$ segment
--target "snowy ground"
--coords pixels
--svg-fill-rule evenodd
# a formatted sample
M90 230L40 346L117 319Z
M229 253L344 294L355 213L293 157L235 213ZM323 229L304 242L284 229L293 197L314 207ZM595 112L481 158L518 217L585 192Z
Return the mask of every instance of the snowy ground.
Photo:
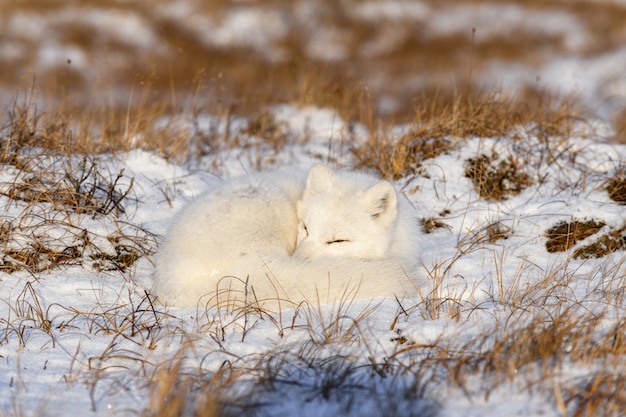
M615 415L626 407L626 322L625 205L611 190L626 190L626 147L613 140L620 135L609 119L625 107L623 1L594 1L596 15L582 2L478 2L347 1L337 2L222 2L214 7L183 0L156 2L115 2L107 9L88 1L78 4L25 2L0 4L0 103L7 108L33 84L57 87L80 105L129 104L144 84L193 96L196 91L183 83L208 66L208 100L229 102L220 90L241 81L233 67L209 66L235 49L241 66L259 69L262 61L276 66L293 58L323 62L338 71L348 69L378 101L374 104L380 114L393 114L406 100L431 87L471 77L481 87L515 91L528 86L565 95L578 94L584 106L601 119L571 120L567 130L556 132L530 125L514 126L501 137L446 138L452 149L422 163L394 184L414 206L416 219L425 223L421 249L415 251L430 284L416 300L346 300L273 315L198 309L166 309L149 297L155 251L177 210L222 179L273 168L306 168L318 161L345 168L358 165L354 150L365 145L372 132L330 108L263 102L279 128L284 147L244 132L252 120L232 114L226 126L222 113L201 112L157 120L156 124L184 127L200 136L239 139L178 162L142 148L143 136L131 137L135 151L84 157L27 146L11 148L4 119L0 131L0 251L0 416L115 415L164 415L182 396L187 416L214 399L224 408L220 415L377 416L571 416L588 405L589 414ZM528 185L498 201L481 197L466 170L483 157L494 170L514 168ZM390 142L416 126L386 126ZM548 233L562 224L586 229L585 237L567 229ZM255 87L269 80L252 79Z
M584 321L590 314L602 320L586 343L599 343L606 332L626 320L622 295L626 281L623 249L597 259L573 259L572 252L624 226L624 206L610 198L605 183L625 166L626 147L601 141L607 127L599 123L596 127L582 126L569 139L528 137L477 138L464 141L454 150L425 162L419 174L396 183L415 207L415 219L436 219L446 225L424 235L422 248L416 252L432 282L419 300L357 300L296 311L288 310L277 316L233 314L205 309L164 309L146 299L154 271L151 256L176 211L215 182L213 174L169 163L150 152L138 150L112 158L100 157L98 169L114 178L124 169L116 190L131 189L117 215L80 214L49 202L35 204L5 197L10 187L25 180L9 164L2 167L4 217L5 249L31 247L37 242L67 254L69 248L80 248L82 255L69 259L64 266L33 273L22 270L0 276L0 408L2 415L135 415L148 407L160 377L158 372L182 356L185 371L207 375L229 366L261 373L256 363L273 363L276 380L262 389L246 387L244 377L228 395L250 392L246 398L261 400L256 412L261 415L423 415L459 416L562 415L554 387L561 387L565 395L602 365L567 356L567 349L576 349L578 339L554 354L554 369L544 369L550 363L524 364L511 375L501 369L490 371L477 363L475 371L464 373L468 380L454 381L435 360L445 350L478 356L503 336L527 325L568 313ZM294 139L305 133L308 140L276 152L266 149L263 155L276 161L273 167L308 167L314 162L339 159L342 165L350 166L349 152L337 145L346 133L344 123L330 110L283 106L273 109ZM524 158L523 170L532 180L531 186L499 203L481 199L465 172L469 158L494 154ZM605 223L599 231L564 252L547 252L545 232L559 222L593 220ZM256 158L246 151L235 149L204 158L202 165L222 167L219 174L228 177L255 170ZM40 166L54 163L62 173L67 160L39 161ZM121 254L137 253L138 260L127 267ZM502 239L490 239L489 230L496 224ZM5 265L27 261L4 256Z

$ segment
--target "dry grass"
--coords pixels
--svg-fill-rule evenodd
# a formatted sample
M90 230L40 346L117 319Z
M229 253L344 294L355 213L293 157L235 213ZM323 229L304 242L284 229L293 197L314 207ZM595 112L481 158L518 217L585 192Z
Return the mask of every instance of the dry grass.
M82 121L65 120L62 114L43 114L31 101L16 105L8 112L6 126L0 130L0 161L12 180L0 183L0 195L4 196L6 213L2 221L0 244L0 271L7 273L24 270L34 274L70 265L88 265L97 270L118 270L123 272L134 265L137 260L154 252L156 241L154 236L140 227L124 221L127 216L126 207L136 202L133 190L134 178L126 176L124 171L111 172L106 169L95 148L92 154L80 154L89 150L89 146L76 137L70 126ZM105 223L114 222L113 231L105 236L89 230L83 226L85 216ZM13 206L22 210L10 210Z
M381 351L379 335L368 330L380 306L355 309L350 295L330 310L317 306L304 307L290 319L291 326L276 325L282 337L304 331L308 340L286 349L280 346L260 354L236 356L224 351L223 336L241 326L241 319L207 310L204 317L198 317L199 332L186 333L179 328L181 319L161 310L147 297L137 299L130 295L114 307L97 306L90 312L59 306L44 307L35 284L28 284L12 306L10 318L0 320L0 344L16 337L22 345L28 345L31 332L44 331L54 342L67 332L87 330L90 335L110 335L111 343L101 354L89 358L90 373L76 368L73 378L93 384L106 384L113 369L140 369L141 378L147 382L148 405L140 414L144 416L196 416L271 415L280 412L286 401L323 401L333 403L343 413L361 410L369 415L437 416L440 408L437 393L442 386L459 388L468 398L488 398L499 390L510 385L529 393L543 392L554 405L569 415L611 415L626 405L621 393L623 372L621 358L626 352L625 316L620 306L624 303L623 280L617 267L599 273L598 287L589 291L589 297L601 288L617 290L600 304L592 298L574 301L568 296L578 277L565 264L546 273L542 281L527 281L530 271L521 267L517 281L505 289L506 294L490 294L498 309L483 312L484 307L461 294L445 293L442 287L424 295L418 306L398 304L398 314L390 326L394 336L388 335L395 348ZM456 333L441 336L429 343L421 343L402 333L424 319L435 320L452 317L459 322L482 314L491 315L495 325L468 338ZM173 337L180 339L181 349L157 364L148 361L140 348L150 350L169 343ZM435 285L443 285L453 263L480 245L483 239L472 237L466 248L439 269L442 275ZM226 358L219 367L210 370L192 363L194 358L222 355ZM569 377L561 370L577 366L577 377ZM259 311L252 319L261 320L269 316Z
M68 109L100 108L105 101L124 116L129 103L141 103L142 92L151 91L147 101L175 113L195 104L210 114L255 114L268 104L290 102L336 108L345 119L369 123L380 118L391 121L412 121L423 97L433 102L433 90L448 96L468 88L494 62L536 65L557 54L571 54L567 31L543 31L514 27L510 34L490 35L491 23L480 18L481 6L499 7L499 2L424 2L430 11L422 18L388 19L383 16L377 22L358 16L360 2L317 2L315 14L305 15L299 6L286 0L246 4L234 1L205 2L189 1L189 12L181 17L170 11L168 1L109 2L107 10L131 17L124 23L138 27L136 36L125 36L109 28L104 14L101 20L86 17L91 10L102 10L102 5L94 0L85 0L75 7L85 18L62 18L67 9L63 1L6 3L0 6L0 34L17 52L0 57L3 67L0 84L29 90L35 77L39 93L62 98ZM625 35L621 26L626 12L624 7L610 2L594 3L550 1L514 2L539 15L559 13L586 28L588 39L575 51L586 57L605 53L623 44ZM268 13L283 30L261 47L251 40L222 44L203 40L205 28L227 22L230 12L257 10ZM42 28L64 48L56 62L42 64L37 56L46 49L37 36L29 36L27 24L40 16L52 16ZM428 27L428 21L458 7L471 15L477 12L475 20L450 32ZM335 48L342 52L339 58L324 57L324 53ZM325 32L331 37L322 47L314 42ZM121 95L108 93L114 89L127 92ZM392 105L380 104L391 97ZM265 50L279 51L276 57ZM26 26L26 31L14 30Z
M619 110L612 120L616 130L615 141L619 143L626 143L626 109L624 109L620 111Z
M546 248L548 252L559 252L568 250L574 246L579 242L596 234L605 227L605 223L601 221L597 221L593 220L581 221L562 222L556 225L547 230L545 234L548 239L546 243ZM576 249L572 255L574 259L600 258L609 254L626 248L626 225L616 228L612 228L605 234L599 236L592 242Z
M577 259L599 258L620 250L626 249L626 225L621 226L621 227L611 230L606 234L601 236L593 242L576 250L572 256Z
M375 380L379 383L386 380L370 373L381 368L382 364L355 366L354 361L341 355L320 358L306 357L290 358L287 353L275 353L240 364L226 364L215 373L199 376L197 372L184 371L179 360L161 370L157 375L150 408L142 415L155 417L180 416L207 417L212 416L253 415L270 415L290 409L284 406L291 401L330 401L340 413L358 410L368 416L384 415L437 416L438 405L425 396L420 376L407 369L388 369L384 372L386 377L395 376L409 380L406 386L387 384L377 388Z
M420 173L423 161L435 157L452 149L464 139L475 137L500 137L510 134L531 134L540 138L548 149L554 146L554 138L565 138L570 136L574 123L582 118L572 98L559 100L545 92L527 90L512 98L500 93L469 90L450 96L436 92L421 98L413 116L409 131L398 138L391 137L386 131L380 129L371 135L368 142L353 149L360 167L374 168L385 178L396 179ZM530 184L528 176L522 172L523 160L519 161L511 156L496 167L490 168L483 163L498 159L496 155L482 159L468 161L468 176L475 182L478 192L486 199L502 199L505 195L516 194Z
M622 204L626 204L626 170L620 170L612 177L607 181L606 189L609 195L612 200Z
M239 383L239 378L245 378L243 372L235 370L226 365L217 372L204 378L195 371L183 370L182 359L174 358L171 362L156 370L153 381L154 387L151 391L150 403L148 408L140 414L144 417L175 417L179 416L202 417L223 417L243 415L255 405L252 397L248 392L237 395L232 392Z
M598 232L606 224L593 220L583 221L585 222L578 221L559 223L546 231L546 236L548 240L546 243L546 249L550 252L564 251L569 249L575 245L578 242Z
M423 162L453 150L472 137L514 137L517 145L509 154L486 153L466 158L465 171L480 196L494 205L530 187L541 187L542 175L530 161L533 135L541 145L540 157L546 164L560 160L559 145L572 137L573 126L586 120L574 98L560 98L528 86L513 93L475 88L473 82L492 59L533 64L566 48L564 36L538 33L480 40L481 31L426 37L411 20L395 22L393 46L365 54L364 47L388 39L389 27L354 18L346 9L352 2L320 2L317 24L346 31L339 37L348 57L334 62L307 54L312 29L295 24L278 43L286 58L272 61L251 46L226 47L204 43L175 17L153 12L155 5L166 3L116 1L112 7L139 16L158 34L161 50L143 50L113 37L90 36L94 29L88 21L56 24L49 31L60 34L61 42L92 53L103 63L100 70L71 61L40 69L36 66L37 41L0 30L0 35L28 52L9 62L3 58L0 83L30 91L9 104L0 124L0 164L13 180L2 183L0 191L9 212L0 223L0 273L26 273L37 279L44 272L79 265L98 274L113 271L132 281L135 265L155 252L157 237L127 219L135 200L133 180L122 171L110 172L103 168L103 157L140 147L174 159L188 160L227 149L246 148L252 136L273 152L280 153L292 138L267 108L276 103L332 107L348 122L362 122L371 132L365 143L348 143L359 168L372 168L391 180L421 176ZM545 232L547 252L573 251L572 259L607 258L592 277L580 277L571 261L541 271L522 261L512 277L505 276L504 263L515 261L494 248L516 233L499 220L475 226L459 237L456 255L428 267L432 288L424 290L417 306L399 301L388 340L376 340L369 328L379 309L377 304L355 311L349 292L340 304L329 308L313 303L279 318L254 308L220 311L198 309L192 331L182 325L187 320L162 309L148 295L122 294L114 305L99 304L89 311L45 303L35 278L12 300L5 300L10 315L0 318L0 344L28 345L33 334L43 332L53 345L63 336L81 331L92 337L111 337L105 351L87 358L88 369L78 367L78 351L67 373L68 383L78 381L92 387L112 381L113 369L137 370L133 377L145 383L150 405L137 413L146 416L276 415L276 405L293 395L303 402L337 401L340 413L360 408L371 415L437 415L440 387L460 389L470 400L487 398L507 384L528 393L542 392L563 415L617 415L626 408L623 361L626 350L623 265L606 255L626 248L626 226L609 228L599 219L560 222ZM514 2L542 10L563 10L581 19L593 36L583 52L590 57L624 43L626 11L619 4L550 1ZM227 351L226 335L234 333L246 344L258 323L274 326L280 340L302 331L307 339L293 350L279 344L263 354L236 357ZM455 263L479 250L492 250L496 272L491 287L450 289ZM470 325L476 316L492 325L468 338L462 330L426 343L412 338L410 330L432 319ZM0 29L14 13L54 14L67 7L64 1L1 3ZM192 3L196 15L215 17L248 6L226 0ZM611 201L625 203L624 169L617 169L603 185ZM423 220L423 229L434 234L443 228L455 233L449 211ZM150 362L148 353L174 341L184 347L159 363ZM221 368L189 363L193 358L224 354ZM112 232L96 233L83 225L84 217L107 224ZM623 112L615 117L616 139L623 142L626 125ZM294 2L273 0L266 7L293 12ZM199 120L209 113L222 124L204 130ZM120 389L134 389L133 383L125 380L110 382ZM231 124L240 115L248 116L246 126L234 128ZM571 366L581 371L574 379L561 371ZM86 10L101 3L89 0L76 5ZM593 281L578 299L580 281ZM398 135L391 128L404 121L407 128ZM22 70L30 66L36 69L34 78ZM425 3L436 9L445 7L434 1ZM380 105L392 97L392 106ZM417 77L428 82L411 84Z
M491 156L483 155L475 159L467 159L466 177L470 178L479 195L483 198L488 200L499 201L506 199L507 197L516 195L532 184L528 175L522 171L523 164L510 155L505 159L499 159L498 155L492 154Z
M626 404L622 395L623 356L626 351L626 335L623 325L624 313L621 307L624 300L623 290L607 295L607 302L594 299L590 291L587 299L571 300L571 289L577 279L575 273L566 264L545 273L544 279L530 283L526 278L528 270L518 269L519 276L509 283L504 297L497 293L491 294L493 302L499 305L498 312L487 313L496 321L495 326L486 332L468 339L459 338L456 333L427 347L433 351L426 361L430 367L440 367L450 384L457 386L470 398L477 395L487 398L509 384L529 392L554 393L547 398L565 415L617 415ZM484 307L455 297L443 303L439 289L425 297L423 309L437 305L437 314L427 317L437 319L453 311L463 311L462 316L481 315ZM618 267L599 272L597 292L602 287L608 288L622 285L624 281ZM576 377L563 377L562 370L575 366L581 373ZM402 343L413 349L410 342L403 338ZM426 348L418 344L415 349L422 351ZM441 272L447 275L450 265ZM437 279L437 283L443 283L446 279ZM502 291L503 287L498 286L496 291ZM607 327L607 319L613 324Z
M623 313L616 307L624 303L623 279L618 276L619 265L599 272L597 287L586 290L588 299L576 300L571 297L578 278L567 264L542 272L539 279L528 264L521 264L513 277L505 277L506 252L493 254L497 272L491 289L479 297L477 288L448 289L456 262L515 234L506 224L496 221L475 227L459 238L456 255L429 268L432 288L423 292L416 306L398 302L398 314L390 325L392 350L381 350L375 335L368 330L380 306L376 305L355 311L350 291L338 305L328 308L314 302L300 307L289 317L272 315L254 307L223 311L198 309L194 330L182 329L183 319L163 310L146 295L139 300L136 294L121 294L117 304L83 311L65 306L46 306L35 284L28 284L9 308L10 316L0 319L0 344L15 341L26 347L34 332L43 332L54 343L67 332L85 331L90 335L111 337L111 343L101 353L88 357L88 370L76 367L68 378L97 386L111 383L111 369L137 370L133 377L148 382L149 406L140 412L146 416L216 416L273 414L280 399L295 395L303 401L335 401L342 412L357 410L363 398L373 398L373 415L438 415L438 387L454 387L470 398L494 395L503 386L520 384L525 392L549 391L548 399L568 413L581 414L622 408L620 369L613 374L602 371L603 364L611 364L624 354ZM98 272L117 271L132 280L135 262L152 254L156 246L155 236L126 220L134 202L133 181L122 172L103 170L100 155L80 155L70 143L76 138L67 127L75 122L46 124L49 115L35 112L33 105L14 109L2 136L3 166L14 173L14 179L1 185L7 204L23 206L19 215L2 222L0 245L3 272L27 271L35 277L44 271L79 265ZM508 158L500 159L494 154L467 160L466 171L483 197L496 202L519 191L538 177L535 165L524 163L535 149L544 161L560 161L559 145L568 139L574 117L560 105L550 117L508 101L494 101L495 94L456 98L456 105L428 117L423 113L409 132L383 144L377 135L361 147L351 148L363 166L374 167L390 178L420 175L420 163L477 136L519 135ZM261 112L230 134L198 137L210 150L240 147L254 136L278 153L290 140L284 126L269 112ZM402 321L445 320L458 323L491 313L494 325L470 339L442 335L428 344L413 340ZM280 339L303 330L307 339L295 349L277 347L258 355L235 357L228 352L227 335L237 333L246 344L259 323L272 323ZM599 233L605 224L594 220L557 224L546 232L548 252L564 251ZM624 229L607 230L581 257L599 257L624 247ZM229 356L222 367L209 370L187 360L198 356L197 348ZM185 349L157 364L147 359L147 353L175 338ZM118 225L115 233L101 235L81 227L80 217ZM432 231L449 227L446 218L452 214L444 209L437 218L424 219L424 227ZM619 204L620 171L610 175L605 187L610 197ZM580 378L566 379L559 370L571 365L583 370ZM536 135L542 147L538 150L517 131ZM619 324L607 329L602 320L612 315ZM595 293L605 293L606 306L598 308ZM504 123L498 116L512 116Z
M476 374L481 376L487 398L497 389L519 377L520 372L528 376L524 389L532 391L548 390L556 393L550 399L568 415L613 415L626 405L620 391L623 384L619 380L624 370L607 371L619 361L614 354L623 351L624 345L620 342L610 345L597 344L595 334L601 326L598 318L573 316L570 311L558 315L534 317L527 325L513 327L476 340L461 348L453 355L449 349L441 349L437 357L449 375L451 382L458 384L468 393L473 390L468 384ZM552 384L559 380L560 370L563 366L571 366L572 362L591 370L586 376L558 383L555 391ZM609 339L615 336L613 329L603 335Z
M34 274L69 265L90 265L97 270L115 270L124 271L132 266L140 258L154 252L156 243L153 235L140 227L123 221L115 223L114 232L104 236L86 229L81 216L89 216L96 220L109 223L108 217L116 219L125 213L126 200L132 199L133 178L124 178L123 172L111 173L100 170L97 159L90 157L52 155L46 152L37 155L23 150L10 157L14 172L13 182L1 184L0 194L7 197L5 210L14 205L23 206L23 210L15 215L6 214L3 220L0 244L0 271L7 273L24 270Z
M21 149L32 147L45 149L61 155L78 154L91 155L105 153L113 153L139 148L154 150L168 156L185 157L189 151L187 147L189 139L194 133L174 125L165 125L159 121L165 117L169 119L176 118L165 101L152 101L147 93L136 103L129 103L123 108L104 102L95 102L83 107L57 106L54 99L46 99L44 104L35 102L38 91L32 87L24 94L15 99L3 117L0 125L2 162L21 167L16 159Z

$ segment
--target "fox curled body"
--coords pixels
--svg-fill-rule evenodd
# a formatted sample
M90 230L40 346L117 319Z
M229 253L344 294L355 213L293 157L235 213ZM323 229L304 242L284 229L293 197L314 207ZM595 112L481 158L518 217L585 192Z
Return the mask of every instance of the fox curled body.
M303 303L334 302L349 293L359 298L390 297L414 297L424 280L417 280L417 268L419 228L409 203L399 196L392 184L365 173L331 170L323 165L315 165L306 173L281 172L265 173L229 180L193 201L176 215L156 258L156 276L152 292L165 304L184 307L202 304L235 307L252 304L269 311L297 306Z

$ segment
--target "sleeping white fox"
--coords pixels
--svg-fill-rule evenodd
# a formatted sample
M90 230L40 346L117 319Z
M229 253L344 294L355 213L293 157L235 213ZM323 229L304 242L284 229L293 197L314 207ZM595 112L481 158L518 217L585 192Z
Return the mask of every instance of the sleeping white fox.
M156 258L156 276L153 291L161 303L177 306L211 305L237 307L249 304L271 311L281 308L292 308L302 303L332 303L344 297L410 297L415 295L421 283L416 280L419 227L407 202L400 198L390 183L362 173L332 171L321 165L315 165L308 174L268 173L231 180L192 202L177 215Z

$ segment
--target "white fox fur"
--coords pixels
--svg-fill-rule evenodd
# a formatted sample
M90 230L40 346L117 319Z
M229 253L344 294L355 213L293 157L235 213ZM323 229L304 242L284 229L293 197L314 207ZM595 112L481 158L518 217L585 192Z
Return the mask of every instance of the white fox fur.
M418 225L407 202L400 198L390 183L362 173L332 171L321 165L316 165L307 173L267 173L230 180L189 204L175 218L156 257L156 276L153 292L162 303L178 306L194 306L200 304L238 307L249 303L268 310L293 307L303 302L326 303L338 301L343 297L413 297L422 283L416 281Z

